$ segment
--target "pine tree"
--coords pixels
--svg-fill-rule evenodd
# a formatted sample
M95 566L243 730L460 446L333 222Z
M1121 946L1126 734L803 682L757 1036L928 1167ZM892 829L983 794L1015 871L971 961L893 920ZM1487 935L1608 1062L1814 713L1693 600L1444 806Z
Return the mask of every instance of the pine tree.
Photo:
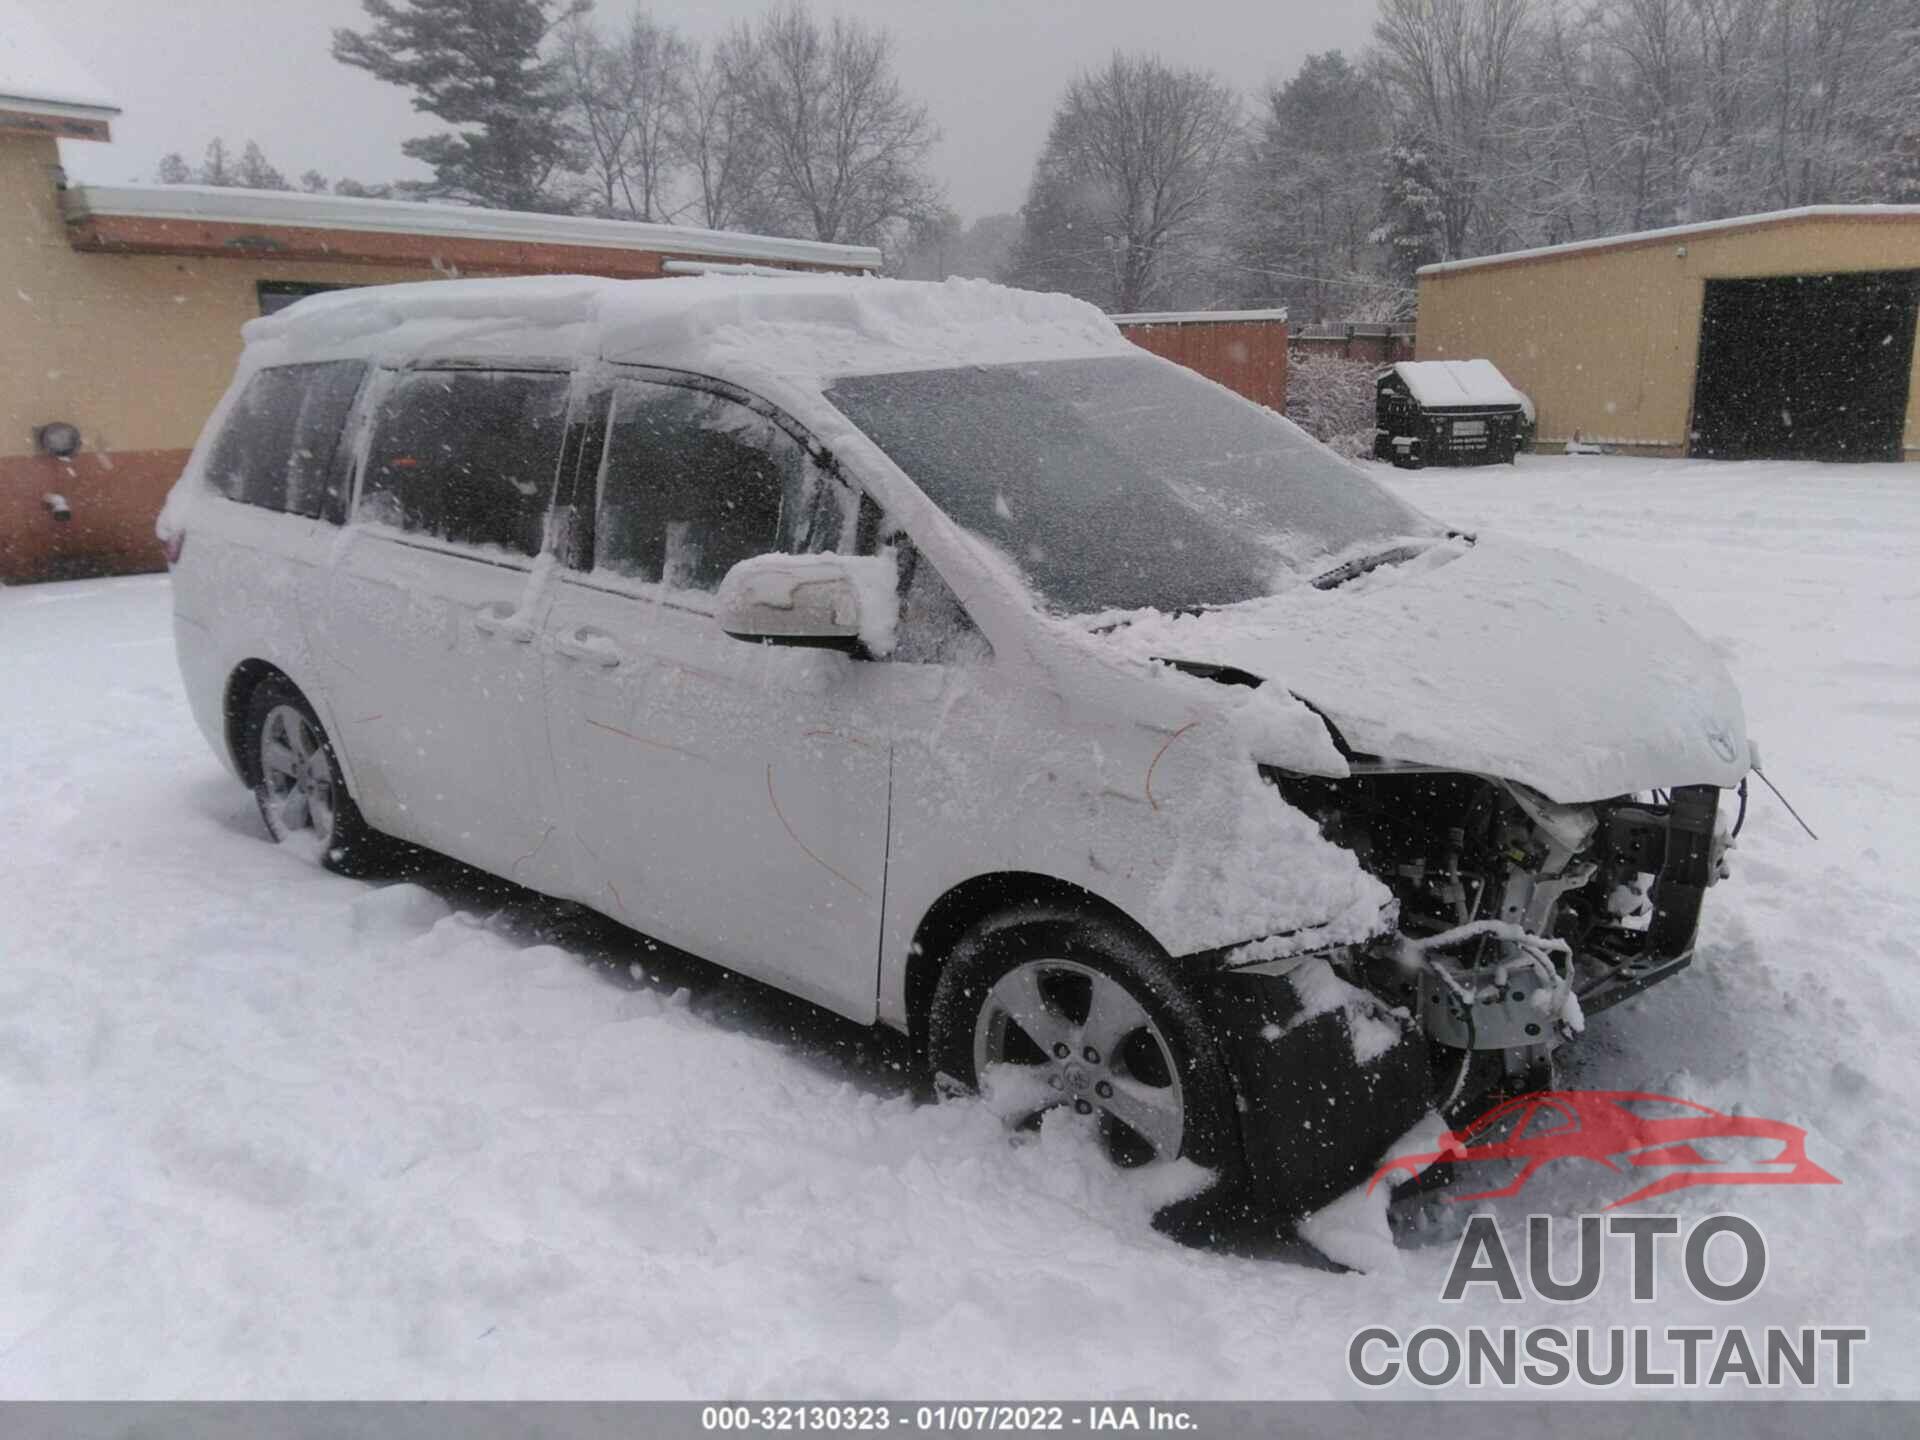
M1370 273L1377 258L1369 238L1379 214L1387 133L1375 87L1340 51L1309 55L1293 78L1271 90L1234 184L1230 189L1231 242L1241 269L1234 291L1244 304L1286 304L1296 323L1325 318L1346 318L1369 289L1353 282Z
M228 150L221 138L215 137L207 146L204 152L202 165L196 176L197 182L207 186L228 187L238 185L235 168Z
M551 184L570 158L575 138L566 124L557 63L540 54L544 41L557 23L588 8L583 0L361 0L374 24L363 33L341 28L333 33L334 58L414 92L413 106L460 129L404 141L402 152L434 168L434 180L413 187L417 193L509 209L548 210L566 208Z
M1388 147L1380 222L1369 238L1387 250L1389 272L1409 285L1418 267L1448 258L1441 184L1431 154L1429 139L1422 132L1410 130L1398 133Z
M246 142L236 173L235 185L245 188L263 190L287 190L291 188L282 174L268 161L261 148L254 140Z

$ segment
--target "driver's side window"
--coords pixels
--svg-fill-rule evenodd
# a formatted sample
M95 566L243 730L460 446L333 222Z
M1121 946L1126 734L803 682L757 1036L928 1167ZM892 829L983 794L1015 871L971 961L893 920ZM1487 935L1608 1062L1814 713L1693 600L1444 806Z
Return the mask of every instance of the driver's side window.
M683 590L715 591L731 566L760 553L815 553L840 549L850 529L851 505L845 489L823 472L801 443L765 414L726 396L689 386L625 379L614 386L594 527L594 569Z

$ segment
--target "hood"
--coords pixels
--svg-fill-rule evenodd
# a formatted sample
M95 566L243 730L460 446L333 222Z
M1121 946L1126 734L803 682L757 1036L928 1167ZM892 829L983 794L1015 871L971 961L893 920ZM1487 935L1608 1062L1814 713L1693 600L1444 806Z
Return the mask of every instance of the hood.
M1185 617L1159 616L1116 633L1117 641L1161 659L1239 670L1283 687L1318 710L1356 753L1493 775L1521 782L1564 804L1683 784L1735 785L1750 767L1741 698L1719 657L1671 608L1640 587L1556 550L1487 538L1470 548L1450 542L1327 591L1302 586L1257 604Z

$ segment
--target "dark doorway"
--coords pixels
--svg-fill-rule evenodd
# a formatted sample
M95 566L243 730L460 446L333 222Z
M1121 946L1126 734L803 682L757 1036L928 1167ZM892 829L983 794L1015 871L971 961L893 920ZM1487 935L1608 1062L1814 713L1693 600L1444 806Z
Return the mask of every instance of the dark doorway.
M1732 459L1900 460L1909 390L1920 271L1890 271L1707 281L1694 398L1691 452L1695 456Z

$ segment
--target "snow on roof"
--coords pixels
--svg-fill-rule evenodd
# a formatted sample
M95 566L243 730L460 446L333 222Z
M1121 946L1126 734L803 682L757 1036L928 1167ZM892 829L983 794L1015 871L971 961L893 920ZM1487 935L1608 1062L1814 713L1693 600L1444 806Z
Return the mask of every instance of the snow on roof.
M1141 354L1096 307L1067 296L1015 290L984 281L908 282L863 276L798 274L779 278L725 275L619 281L575 276L427 282L369 287L314 296L244 327L250 352L259 364L323 350L378 354L391 360L484 353L577 354L584 344L604 358L713 370L751 371L809 384L834 376L1110 354Z
M0 0L0 108L37 110L55 114L81 112L94 119L119 114L119 108L106 89L75 60L23 0Z
M1174 312L1146 312L1114 315L1110 317L1117 325L1274 322L1285 321L1289 313L1285 308L1274 309L1194 311Z
M1468 405L1498 406L1525 405L1525 399L1505 378L1491 361L1484 359L1397 362L1392 369L1407 385L1412 396L1420 405L1428 407L1454 407Z
M737 260L784 261L876 269L883 258L876 248L660 224L426 203L194 185L86 185L69 188L64 201L68 218L119 217L393 233L716 256Z
M1824 205L1760 213L1565 243L1426 265L1415 272L1422 277L1442 275L1476 268L1577 255L1586 252L1678 240L1689 237L1811 219L1902 218L1920 220L1920 205Z

